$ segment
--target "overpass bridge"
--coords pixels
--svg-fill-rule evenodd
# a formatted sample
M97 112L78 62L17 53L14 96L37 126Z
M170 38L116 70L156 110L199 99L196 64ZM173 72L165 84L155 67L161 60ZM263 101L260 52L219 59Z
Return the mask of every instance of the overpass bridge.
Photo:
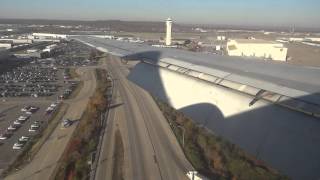
M100 50L120 57L124 60L138 62L131 71L127 78L173 106L217 134L236 144L258 158L263 160L273 167L295 179L320 179L320 130L320 98L319 94L320 86L320 69L312 67L299 67L277 62L268 62L252 59L204 54L183 51L175 49L159 48L138 44L83 36L74 38Z

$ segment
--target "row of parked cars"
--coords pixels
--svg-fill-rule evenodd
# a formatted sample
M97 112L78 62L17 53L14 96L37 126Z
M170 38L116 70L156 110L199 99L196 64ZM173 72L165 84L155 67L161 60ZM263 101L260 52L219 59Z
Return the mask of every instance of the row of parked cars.
M90 59L90 54L94 53L98 53L97 52L88 46L76 41L70 41L64 49L64 54L59 55L56 57L55 58L55 65L64 67L71 66L84 66L97 65L98 63L97 59Z
M59 85L55 84L48 83L42 82L44 83L37 83L30 82L26 83L18 84L13 83L7 84L1 84L0 82L0 97L20 97L31 96L35 97L46 96L50 96L57 92L60 87Z
M58 101L51 103L49 107L47 107L46 112L46 114L51 114L57 107L60 103L61 102Z
M12 149L14 149L18 150L23 148L26 143L30 140L30 137L28 136L21 136L18 140L13 146ZM28 131L31 132L36 132L40 127L40 122L38 121L34 121L31 125Z
M18 67L2 74L0 74L0 97L22 97L29 96L33 97L50 96L57 92L60 87L57 82L59 77L57 75L58 69L51 67L42 67L41 64L29 64L29 65Z
M3 83L9 83L28 82L54 82L58 80L57 77L57 70L53 68L47 67L44 68L37 64L33 64L35 65L29 65L21 67L19 67L3 74L1 74L0 78L0 82Z
M16 130L20 128L29 118L30 120L31 115L35 113L39 110L39 108L34 106L26 106L21 109L21 110L24 114L19 116L16 120L13 121L13 123L9 125L9 126L4 133L0 134L0 140L4 140L10 138ZM13 146L12 148L15 149L22 149L27 142L29 141L30 137L28 136L21 136L18 140ZM32 133L37 131L40 127L40 121L34 121L30 126L28 130L28 132Z

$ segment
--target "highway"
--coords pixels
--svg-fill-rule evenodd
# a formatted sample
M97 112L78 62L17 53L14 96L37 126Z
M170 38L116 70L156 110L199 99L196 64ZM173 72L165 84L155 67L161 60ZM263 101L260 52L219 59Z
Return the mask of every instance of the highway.
M114 155L115 131L120 130L124 148L124 159L122 171L124 179L135 179L139 180L146 179L164 179L168 180L183 179L187 179L185 174L190 170L194 170L185 157L169 125L151 96L143 89L129 81L126 77L129 71L125 65L121 64L120 60L113 56L109 56L106 67L115 80L114 83L115 88L114 93L114 99L113 103L117 106L110 110L108 122L105 133L103 138L103 142L96 175L96 180L113 179L114 163L113 159Z

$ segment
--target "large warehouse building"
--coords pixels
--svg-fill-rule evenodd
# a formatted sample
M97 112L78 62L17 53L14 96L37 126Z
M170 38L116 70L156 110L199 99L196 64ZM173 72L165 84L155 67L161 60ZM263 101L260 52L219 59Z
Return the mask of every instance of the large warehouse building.
M227 52L229 56L240 56L255 57L274 60L285 61L286 61L287 54L287 50L282 43L257 39L237 39L233 40L229 40L227 43Z
M66 39L67 37L67 35L63 34L58 34L42 33L33 33L32 36L29 36L33 39Z

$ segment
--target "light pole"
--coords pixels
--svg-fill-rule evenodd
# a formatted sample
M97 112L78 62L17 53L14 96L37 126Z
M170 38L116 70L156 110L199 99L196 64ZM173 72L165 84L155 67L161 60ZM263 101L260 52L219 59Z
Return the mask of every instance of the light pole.
M182 143L184 149L185 143L185 128L183 126L179 125L177 127L182 129L183 132L182 137Z

